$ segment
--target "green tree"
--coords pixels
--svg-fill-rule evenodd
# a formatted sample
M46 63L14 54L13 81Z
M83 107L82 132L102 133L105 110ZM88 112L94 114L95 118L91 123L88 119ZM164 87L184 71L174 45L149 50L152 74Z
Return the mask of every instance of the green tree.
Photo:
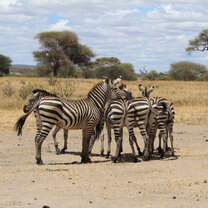
M182 80L187 81L192 80L196 80L200 77L204 75L207 71L207 70L206 66L196 63L191 62L187 62L183 61L185 62L179 62L171 64L171 68L169 72L168 72L171 79L178 80Z
M105 67L109 67L116 64L120 64L121 63L119 59L114 57L100 57L102 58L98 58L94 61L96 62L93 62L93 67L96 68Z
M197 37L194 39L189 41L189 47L186 48L187 53L190 54L194 51L203 51L208 50L208 30L203 30L203 31L199 33Z
M95 56L93 52L90 49L90 48L85 45L80 44L77 35L74 33L69 31L65 31L59 32L53 31L51 32L44 32L37 34L36 38L40 40L39 41L41 45L41 50L39 51L34 51L33 54L36 61L41 65L45 65L51 68L55 77L59 75L59 72L66 70L69 77L73 73L76 68L88 65L90 62L91 58Z
M0 55L0 76L6 75L9 74L9 69L11 65L12 61L10 58L1 54Z
M122 76L122 79L125 80L136 80L137 78L136 74L132 65L132 64L127 63L123 63L121 64L117 64L105 67L100 67L95 70L96 74L97 77L100 78L106 77L117 78L118 76Z

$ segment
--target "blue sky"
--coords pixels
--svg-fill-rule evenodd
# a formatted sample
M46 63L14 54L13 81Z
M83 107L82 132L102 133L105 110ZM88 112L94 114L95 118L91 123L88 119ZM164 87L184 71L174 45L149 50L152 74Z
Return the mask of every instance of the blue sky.
M37 39L34 38L36 34L45 31L58 31L69 30L75 32L78 36L81 43L86 45L91 48L96 55L96 58L103 57L116 57L120 59L122 63L131 63L137 72L144 67L148 70L167 71L170 69L170 64L179 61L190 61L203 64L208 66L208 52L196 52L189 56L186 54L185 49L188 45L188 40L192 39L198 35L203 29L208 29L208 13L206 9L208 4L208 0L147 0L81 0L14 0L0 0L0 53L9 56L12 60L14 64L36 64L33 58L32 51L38 50L40 46Z

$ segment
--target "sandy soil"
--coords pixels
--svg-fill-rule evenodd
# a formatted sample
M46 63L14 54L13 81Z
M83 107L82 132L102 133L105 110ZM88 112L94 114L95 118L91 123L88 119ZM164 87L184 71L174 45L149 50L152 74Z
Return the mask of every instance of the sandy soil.
M23 132L23 137L17 137L14 132L0 132L0 208L42 208L45 204L51 208L78 208L83 207L88 208L102 208L106 207L115 208L119 207L126 208L133 208L137 207L144 208L163 208L167 207L172 208L208 208L208 130L206 126L181 126L179 125L175 127L175 149L177 157L168 157L161 160L155 155L153 160L146 162L133 163L130 153L130 148L127 139L127 134L125 134L123 159L118 163L114 164L109 159L99 156L100 150L100 141L97 141L93 150L92 164L80 164L81 136L81 131L71 131L68 142L68 150L66 154L62 155L56 155L54 149L51 135L49 135L43 145L43 160L46 164L38 167L35 163L34 141L35 131ZM63 145L62 132L58 135L61 147ZM142 146L141 136L136 131L139 142ZM115 143L113 141L112 145L114 154Z

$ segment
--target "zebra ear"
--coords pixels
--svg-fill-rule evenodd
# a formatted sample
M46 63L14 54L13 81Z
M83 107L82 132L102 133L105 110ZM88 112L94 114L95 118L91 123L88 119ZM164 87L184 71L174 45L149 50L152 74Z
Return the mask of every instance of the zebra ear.
M109 78L105 78L104 81L106 84L109 84L110 79Z
M145 90L144 86L141 84L140 83L138 87L141 92L144 92Z
M147 92L148 93L149 93L153 92L154 88L154 86L151 86Z
M121 84L119 87L120 90L123 90L126 86L127 85Z
M115 85L121 81L121 80L120 76L119 78L115 79L113 82L114 86Z

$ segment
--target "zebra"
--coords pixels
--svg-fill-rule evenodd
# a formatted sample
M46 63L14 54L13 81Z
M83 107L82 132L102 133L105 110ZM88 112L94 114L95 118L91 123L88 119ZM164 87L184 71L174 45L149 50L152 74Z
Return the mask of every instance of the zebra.
M141 92L142 92L142 96L143 96L149 99L152 105L158 103L165 103L166 107L166 111L161 112L156 118L155 114L150 115L148 127L148 131L150 135L150 152L153 152L154 148L154 142L156 134L157 129L161 130L160 131L159 136L159 145L158 150L161 156L161 159L164 155L164 153L168 147L167 146L167 141L168 135L170 136L171 146L171 152L173 156L174 154L173 141L173 127L175 112L173 106L174 105L167 100L167 99L160 97L154 97L150 99L150 94L153 90L155 86L153 86L148 89L140 84L138 87ZM163 143L163 150L161 147L161 139L163 138L164 145Z
M104 117L106 117L103 115L102 119L103 119L102 123L103 123L102 131L100 136L101 144L101 156L104 156L104 135L103 128L105 123L106 125L106 126L108 137L108 148L106 158L109 158L110 151L108 150L112 147L110 146L111 140L111 130L110 126L107 126L107 124ZM122 83L118 88L117 93L116 99L126 99L131 99L132 98L132 94L130 90L128 89L126 85ZM94 145L95 140L92 139L90 143L89 152L90 155L92 151L92 149ZM108 101L105 106L104 111L105 113L105 110L112 101L115 100L115 99L112 99Z
M100 119L103 113L103 109L107 101L111 98L116 96L115 90L116 86L114 85L122 80L119 78L115 80L106 78L105 80L100 82L93 87L88 93L87 98L75 101L68 101L55 97L45 97L40 100L30 111L18 119L15 125L15 129L18 133L18 135L22 134L22 129L27 118L31 112L36 111L36 119L37 131L35 139L36 154L35 158L38 165L44 164L41 157L41 150L42 144L45 139L55 124L56 125L65 129L82 129L82 142L81 163L86 163L91 162L89 155L89 145L91 137L98 137L100 133Z
M171 152L172 156L174 156L173 137L173 128L175 113L175 111L172 103L169 102L166 98L160 97L154 97L149 100L151 100L151 104L160 103L165 103L166 107L166 110L158 115L158 116L150 118L148 127L148 131L150 136L150 151L153 152L154 148L154 142L156 135L157 129L159 129L159 144L158 151L160 155L161 158L163 158L165 153L168 148L167 144L168 136L170 137L171 147ZM163 149L161 146L161 140L163 140Z
M29 97L27 102L23 107L23 112L26 113L30 111L36 103L40 102L40 101L42 98L47 96L52 97L59 97L55 94L54 94L42 89L35 89L31 92L33 93L32 96ZM58 155L64 153L67 148L68 130L63 129L64 139L64 147L60 150L58 146L58 141L57 143L56 136L57 134L60 129L59 125L58 127L57 125L52 134L52 135L54 142L54 144L57 156Z

